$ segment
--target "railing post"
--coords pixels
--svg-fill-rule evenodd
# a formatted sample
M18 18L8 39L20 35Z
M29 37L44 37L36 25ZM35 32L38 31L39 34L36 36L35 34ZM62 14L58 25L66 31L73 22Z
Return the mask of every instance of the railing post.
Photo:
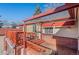
M6 38L5 36L4 40L4 44L3 53L5 55L9 54L7 52L7 41L5 40Z

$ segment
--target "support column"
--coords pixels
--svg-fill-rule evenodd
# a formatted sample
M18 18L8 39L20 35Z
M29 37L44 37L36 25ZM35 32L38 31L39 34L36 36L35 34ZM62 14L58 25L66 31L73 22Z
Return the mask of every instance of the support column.
M23 27L23 31L26 32L26 25L24 23Z
M41 40L42 38L42 22L40 25L41 29L40 27L41 36Z
M42 23L38 23L38 24L39 29L38 27L39 32L39 36L41 40L42 38Z
M23 31L25 31L25 26L23 24Z

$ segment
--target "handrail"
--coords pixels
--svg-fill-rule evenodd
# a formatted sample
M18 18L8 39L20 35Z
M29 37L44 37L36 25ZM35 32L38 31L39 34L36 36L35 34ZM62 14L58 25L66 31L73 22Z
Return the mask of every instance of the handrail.
M44 52L49 49L46 48L41 46L29 41L27 41L27 47L29 47L36 50L36 51L40 52Z

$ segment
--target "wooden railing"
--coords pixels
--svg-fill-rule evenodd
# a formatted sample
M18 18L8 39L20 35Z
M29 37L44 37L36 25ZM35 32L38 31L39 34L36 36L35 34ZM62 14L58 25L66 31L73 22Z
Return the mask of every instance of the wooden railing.
M37 42L34 42L35 37L36 36L35 33L32 33L28 32L28 33L18 30L9 30L6 32L6 36L5 34L6 38L5 38L6 42L4 42L9 44L9 47L11 43L12 46L12 44L16 45L13 47L14 51L15 56L16 55L20 55L24 52L28 52L27 51L27 47L29 47L33 49L38 52L46 52L48 49L44 47L39 45L40 44L43 43L45 41L36 40L38 41L35 40ZM23 52L21 50L24 49ZM8 40L6 40L7 39L8 37ZM6 48L5 46L4 49ZM8 52L7 49L6 51ZM10 42L10 44L8 43ZM36 43L40 43L38 44ZM23 53L25 54L27 53ZM7 45L6 44L6 46L7 46ZM9 41L9 42L8 42L8 41Z

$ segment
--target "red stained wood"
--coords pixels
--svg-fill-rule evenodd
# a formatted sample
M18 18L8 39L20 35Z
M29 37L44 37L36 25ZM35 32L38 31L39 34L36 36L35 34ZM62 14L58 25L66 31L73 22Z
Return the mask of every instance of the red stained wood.
M65 26L70 26L75 24L75 21L63 21L59 22L55 22L45 23L41 26L45 27L49 27L58 26L58 27Z

